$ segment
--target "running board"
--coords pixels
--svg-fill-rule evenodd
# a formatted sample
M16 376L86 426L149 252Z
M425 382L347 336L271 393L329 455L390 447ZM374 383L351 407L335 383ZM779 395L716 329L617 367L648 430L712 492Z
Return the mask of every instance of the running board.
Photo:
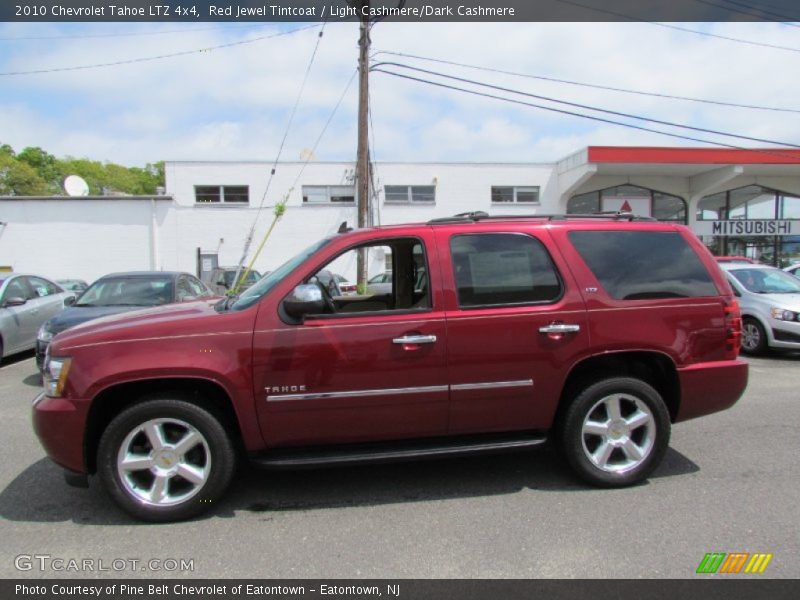
M527 434L506 437L455 438L429 440L401 441L393 443L367 444L276 450L254 456L250 459L254 466L269 469L297 469L317 467L342 466L372 463L383 463L415 460L448 458L471 455L513 451L531 448L544 444L547 438L540 434Z

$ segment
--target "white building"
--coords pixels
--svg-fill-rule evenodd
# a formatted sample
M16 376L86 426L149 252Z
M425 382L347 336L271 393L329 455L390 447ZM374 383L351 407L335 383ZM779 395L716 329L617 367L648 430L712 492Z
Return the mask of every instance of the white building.
M377 224L418 222L468 211L485 211L491 214L552 214L621 210L690 225L717 254L741 254L781 263L800 258L800 152L794 149L744 150L684 148L589 147L556 163L377 163L374 172L373 220ZM261 162L166 162L166 195L152 197L0 198L0 253L0 265L55 278L77 277L90 280L116 270L198 270L198 251L217 256L220 265L238 264L254 220L256 225L248 262L272 222L274 205L286 197L288 206L254 265L257 270L271 270L315 240L335 233L344 220L353 227L357 221L353 162L280 163L271 177L272 164ZM738 227L719 225L733 219Z

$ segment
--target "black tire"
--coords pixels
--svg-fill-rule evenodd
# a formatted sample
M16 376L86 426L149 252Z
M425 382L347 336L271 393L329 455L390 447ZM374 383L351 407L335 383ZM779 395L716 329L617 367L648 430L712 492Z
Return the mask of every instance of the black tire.
M761 355L766 353L768 344L767 335L765 329L758 320L752 317L745 317L743 321L741 343L741 348L742 352L752 355Z
M236 454L233 443L218 418L204 408L181 399L154 398L145 400L130 407L114 418L102 434L97 455L98 474L105 488L114 501L127 512L138 519L155 522L177 521L195 516L211 508L228 487L236 467ZM129 469L123 468L123 448L127 453ZM152 442L154 437L164 442L159 451Z
M599 487L623 487L645 480L660 463L668 446L671 426L669 414L661 396L653 387L641 380L627 377L614 377L601 380L587 387L577 395L565 413L559 434L559 443L564 456L575 473L586 482ZM616 418L611 412L619 413Z

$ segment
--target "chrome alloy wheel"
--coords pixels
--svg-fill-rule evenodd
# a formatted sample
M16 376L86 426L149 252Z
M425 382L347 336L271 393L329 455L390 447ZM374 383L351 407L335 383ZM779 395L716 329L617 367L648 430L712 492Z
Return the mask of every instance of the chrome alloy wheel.
M744 350L748 352L753 352L761 345L761 332L758 327L753 321L748 320L743 323L742 330L742 336L741 345Z
M129 432L120 446L116 461L117 473L124 490L139 502L151 506L172 506L186 501L198 493L208 480L211 468L211 453L206 439L196 428L182 420L170 418L160 418L146 421Z
M645 461L653 448L656 434L656 424L653 414L646 404L636 396L624 393L617 393L605 397L595 403L587 413L582 423L581 434L583 450L586 456L593 465L606 473L623 474L636 468Z

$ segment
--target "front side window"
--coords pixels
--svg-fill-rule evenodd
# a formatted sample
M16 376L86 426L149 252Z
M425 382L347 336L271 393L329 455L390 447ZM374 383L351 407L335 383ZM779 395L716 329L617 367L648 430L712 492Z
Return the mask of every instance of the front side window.
M800 279L786 273L777 269L740 268L729 272L744 288L753 293L764 294L793 294L800 293Z
M33 292L28 286L23 277L17 277L9 282L3 295L2 302L3 303L12 298L20 298L25 300L29 300L36 297Z
M712 296L717 294L716 288L707 270L693 250L682 236L676 232L624 231L574 231L569 233L569 239L605 290L613 299L628 300Z
M199 185L195 187L195 201L199 204L221 204L225 203L232 204L245 204L249 203L249 186L222 186Z
M466 307L517 305L553 302L561 296L562 290L561 282L551 258L541 242L527 235L519 234L471 234L452 237L450 244L454 271L458 292L459 306Z
M401 238L369 243L352 248L330 261L306 282L318 285L328 300L325 315L343 315L359 313L405 310L428 309L431 305L429 293L427 264L424 247L420 240L412 238ZM367 271L367 279L358 286L358 267L360 261Z
M517 203L534 204L539 202L539 186L514 187L504 186L493 186L491 189L491 203Z
M431 204L435 203L435 186L408 186L386 185L384 189L385 195L385 201L388 203L426 203Z

